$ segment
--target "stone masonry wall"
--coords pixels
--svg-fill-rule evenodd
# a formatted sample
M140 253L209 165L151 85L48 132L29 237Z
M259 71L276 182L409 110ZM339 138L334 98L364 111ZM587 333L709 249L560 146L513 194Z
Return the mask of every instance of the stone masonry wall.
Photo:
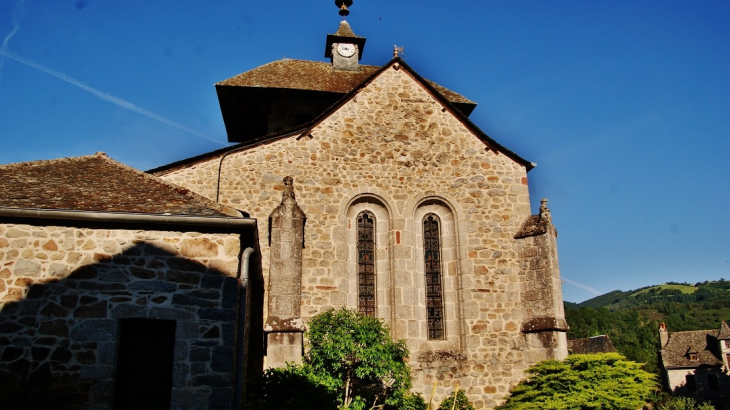
M223 161L220 182L220 203L244 210L259 220L264 276L267 281L269 257L267 217L278 205L285 176L292 176L299 206L307 216L303 254L302 313L304 320L329 307L355 307L348 294L356 278L351 268L355 224L350 209L372 210L378 226L388 230L378 237L376 259L388 261L377 265L378 287L377 314L390 326L393 337L407 340L415 390L429 397L434 381L438 384L434 400L441 400L458 382L478 409L496 407L523 376L525 368L531 364L525 353L530 350L520 329L527 316L522 302L525 274L521 271L520 246L513 237L530 213L526 168L488 146L430 95L407 70L390 67L306 135L283 138L230 154ZM450 231L447 243L442 243L444 258L443 274L447 321L445 340L427 340L421 236L421 215L432 208ZM163 172L159 176L215 200L219 156L199 163Z
M26 384L32 387L51 388L62 393L65 399L82 404L93 404L92 409L110 408L114 387L119 318L129 318L176 320L172 402L172 409L229 409L231 399L237 288L238 258L240 247L238 235L210 234L152 231L81 229L71 227L0 224L0 382L5 386Z

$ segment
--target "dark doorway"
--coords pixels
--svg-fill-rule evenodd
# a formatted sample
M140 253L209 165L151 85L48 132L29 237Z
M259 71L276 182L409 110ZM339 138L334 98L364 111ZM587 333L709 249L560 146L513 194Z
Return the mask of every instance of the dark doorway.
M169 320L135 319L122 319L120 323L120 336L117 362L114 410L170 410L176 322Z

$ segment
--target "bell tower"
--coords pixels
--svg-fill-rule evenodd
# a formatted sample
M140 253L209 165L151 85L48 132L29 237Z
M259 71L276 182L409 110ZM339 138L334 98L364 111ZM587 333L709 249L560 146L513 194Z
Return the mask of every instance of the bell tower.
M350 71L356 71L360 70L359 63L360 58L361 60L366 38L355 35L350 26L344 18L349 14L348 7L352 6L353 0L335 0L335 4L340 9L339 13L343 18L336 33L327 35L325 57L330 58L332 65L335 70Z

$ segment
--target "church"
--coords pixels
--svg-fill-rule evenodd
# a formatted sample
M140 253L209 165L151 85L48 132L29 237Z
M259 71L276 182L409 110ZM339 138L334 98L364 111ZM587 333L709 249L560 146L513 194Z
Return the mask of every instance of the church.
M179 329L163 335L174 347L172 403L198 403L183 397L193 384L202 398L215 397L220 408L240 403L242 377L256 369L276 367L303 360L307 321L322 310L345 307L382 319L395 339L403 339L409 348L413 390L428 397L435 383L435 403L459 386L478 410L500 405L531 365L548 358L561 359L568 354L557 246L557 234L545 199L535 215L530 208L528 173L535 165L502 145L468 119L477 103L422 77L395 52L393 58L382 66L360 65L367 38L356 35L345 19L352 0L337 0L343 19L335 32L324 39L324 61L277 60L215 84L229 141L236 144L147 171L144 179L169 195L184 195L172 201L183 207L144 209L156 218L99 221L93 218L77 223L85 236L101 238L116 237L115 229L124 229L124 239L137 245L132 249L109 245L108 252L94 252L105 240L91 245L90 262L126 265L119 277L125 291L146 298L142 308L132 309L136 301L129 297L113 316L112 298L92 316L110 328L102 343L112 350L121 326L140 332L149 324L134 322L135 317L176 321ZM243 299L250 305L240 307L226 298L226 282L235 290L245 248L253 258L251 282ZM22 217L7 211L0 218L0 248L11 243ZM8 275L15 279L30 267L21 253L4 252ZM168 229L164 218L184 215L193 204L206 211L195 226L177 221ZM104 378L108 390L118 387L116 358L105 355ZM172 307L161 317L154 298L167 289ZM206 380L195 375L193 355L205 358ZM1 204L1 208L38 207L53 209L57 204ZM50 265L37 262L32 275L45 278ZM133 269L140 252L154 268ZM73 336L62 332L54 343L74 345ZM70 268L77 275L71 285L79 287L88 273ZM205 316L207 321L197 331L187 322ZM139 284L134 272L154 278L154 283ZM245 364L223 365L227 357L235 361L245 353ZM59 216L45 221L33 214L38 225L58 223ZM154 230L145 245L137 230ZM246 324L248 334L236 334L234 323ZM83 319L75 311L84 307L71 306L65 313ZM24 173L30 166L7 169L8 173ZM33 363L30 349L17 353ZM94 278L116 269L98 268ZM95 370L89 366L86 380L94 380ZM211 219L235 220L230 227ZM90 228L104 228L103 233L88 233ZM182 321L193 336L179 330ZM115 211L136 213L130 206ZM70 323L71 333L82 324ZM198 343L208 333L209 343ZM108 391L92 386L103 396Z
M283 366L286 361L300 360L307 319L329 307L345 307L381 318L390 328L393 337L407 342L415 390L427 395L437 381L437 400L459 383L477 408L491 408L500 403L528 366L546 358L564 358L568 353L555 232L545 200L537 215L531 215L527 174L534 165L500 144L467 118L476 104L461 95L423 78L397 55L382 67L359 65L366 43L343 19L336 32L325 37L324 62L283 59L253 69L215 84L229 140L239 144L155 169L148 172L232 208L243 210L258 221L267 302L264 306L266 367Z

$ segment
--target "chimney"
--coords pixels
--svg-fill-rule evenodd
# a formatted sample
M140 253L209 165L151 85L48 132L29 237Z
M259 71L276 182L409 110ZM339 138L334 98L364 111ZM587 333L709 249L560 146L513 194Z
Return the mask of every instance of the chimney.
M668 332L666 328L666 324L662 321L659 325L659 329L660 347L662 349L665 347L668 341Z

